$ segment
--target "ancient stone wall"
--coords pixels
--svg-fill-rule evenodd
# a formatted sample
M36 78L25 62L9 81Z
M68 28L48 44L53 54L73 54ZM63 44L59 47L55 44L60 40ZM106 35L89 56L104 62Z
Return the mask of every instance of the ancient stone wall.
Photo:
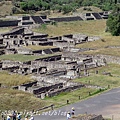
M53 42L53 46L60 47L58 48L62 49L66 47L74 47L74 44L69 44L68 42L62 41L60 42Z
M70 92L72 90L78 89L82 87L84 87L84 85L76 85L72 86L69 86L64 88L58 89L54 91L49 92L48 95L50 97L60 94L62 92Z
M55 18L49 18L50 20L58 22L64 22L62 21L66 22L75 21L84 20L79 16L73 16L69 17L65 17Z
M104 120L102 116L103 115L99 115L97 116L96 116L90 119L91 120Z
M104 117L103 119L102 115L89 114L85 114L87 115L81 115L77 117L69 119L72 120L104 120Z
M88 39L88 41L93 41L102 39L98 36L89 36Z
M19 86L18 87L19 91L20 90L26 91L28 89L26 88L32 87L32 86L37 84L37 81L33 81L35 82L31 82L24 84L23 84Z
M103 60L107 62L107 63L111 63L120 64L120 57L107 55L95 55L94 58Z
M79 43L83 42L88 41L88 36L83 34L74 34L73 37L76 41L76 43Z
M60 87L58 86L63 86L63 83L59 83L57 84L56 84L48 86L36 88L34 89L35 88L30 88L31 90L30 91L33 89L33 92L32 90L33 94L37 94L35 95L42 93L48 92L50 90L58 89Z
M37 63L33 62L34 66L35 64L41 66L42 67L43 66L47 66L47 68L48 70L53 69L62 69L60 68L72 69L74 65L75 66L77 64L71 64L73 63L69 64L68 64L64 62L55 62L57 61L51 62L39 61L40 62L35 62Z
M14 26L18 26L18 24L19 20L13 20L9 21L0 21L0 27L7 27Z
M13 61L5 60L3 61L2 62L2 68L13 67L21 65L20 64L20 62Z

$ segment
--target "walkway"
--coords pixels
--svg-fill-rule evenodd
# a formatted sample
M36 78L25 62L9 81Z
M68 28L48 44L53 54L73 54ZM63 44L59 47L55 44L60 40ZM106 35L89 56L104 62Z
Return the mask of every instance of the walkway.
M71 105L65 106L57 110L50 111L45 113L43 113L40 115L35 116L35 120L66 120L66 113L68 110L69 112L71 108L74 107L76 112L75 114L77 115L78 114L83 114L87 112L87 113L96 114L102 114L104 118L105 117L113 118L113 120L118 120L118 119L120 120L120 88L117 88L113 89L107 92L105 92L101 94L94 97L92 97L88 99Z

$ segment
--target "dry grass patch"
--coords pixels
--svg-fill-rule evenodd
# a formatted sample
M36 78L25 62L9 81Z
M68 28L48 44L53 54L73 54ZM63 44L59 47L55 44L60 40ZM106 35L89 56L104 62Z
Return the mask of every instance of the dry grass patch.
M46 46L34 45L30 45L25 47L33 50L42 50L46 49L55 48L54 46Z
M25 75L13 74L9 74L9 73L5 71L1 71L0 74L0 83L3 85L8 86L6 87L14 86L29 82L34 81L33 78L32 80L30 75L23 76Z
M81 33L89 35L98 35L96 36L106 34L105 32L106 24L106 20L94 20L92 21L82 21L66 22L58 22L57 25L47 25L46 28L43 29L42 27L40 28L34 29L34 31L39 32L45 33L50 35L48 36L58 36L62 35L69 34Z
M98 48L96 49L101 48L103 48L107 46L120 46L120 36L113 36L109 35L111 36L101 36L101 40L93 41L94 42L89 42L81 44L79 44L75 47L80 48Z
M10 14L12 10L12 8L13 6L11 1L4 1L0 2L0 14L1 16L10 15Z
M0 34L1 33L9 32L12 28L10 27L4 27L2 28L1 26L0 30Z
M25 110L32 111L33 109L36 110L42 107L48 105L46 104L49 104L44 101L40 100L40 99L35 97L31 94L21 91L9 89L4 88L0 88L0 110L14 110L23 111Z
M111 36L102 36L101 40L94 41L92 42L88 42L83 44L79 44L75 47L78 48L93 48L98 50L94 50L86 51L79 54L93 54L91 55L102 54L107 55L120 56L119 51L120 53L120 48L115 48L115 47L119 46L117 47L120 47L120 36L113 36L109 35ZM114 47L114 48L106 48L108 47Z
M120 57L120 48L102 48L104 49L92 50L81 53L83 54L96 55L100 54L105 55L117 56Z

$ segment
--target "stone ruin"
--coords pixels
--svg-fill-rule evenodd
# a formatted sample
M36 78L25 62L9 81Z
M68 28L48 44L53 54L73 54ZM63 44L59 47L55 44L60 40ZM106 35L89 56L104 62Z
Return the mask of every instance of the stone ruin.
M68 92L72 90L79 89L83 87L85 87L85 85L72 82L71 80L77 78L83 77L85 76L89 76L89 69L95 68L101 66L106 65L106 60L104 57L87 55L80 55L79 52L80 51L90 50L88 49L77 49L74 47L78 44L81 44L87 42L91 42L95 40L99 40L101 38L99 37L93 36L93 37L81 34L72 34L55 37L48 37L48 34L41 34L35 33L28 29L29 28L22 27L18 27L11 30L12 31L6 33L2 33L0 39L1 51L1 55L6 54L19 54L30 55L43 56L43 58L39 58L31 61L21 62L20 61L2 60L0 62L0 70L6 70L10 72L24 75L31 74L33 78L38 81L36 81L31 83L27 83L13 88L21 90L28 92L33 93L35 96L43 99L46 96L52 97L53 96L61 93L62 92ZM44 46L49 45L54 46L54 48L39 50L35 50L29 49L26 47L30 45L35 45L33 46L40 45ZM44 57L45 54L50 54L53 56ZM55 53L59 52L58 53L60 54L53 54Z
M94 13L85 13L87 14L79 13L78 14L71 16L61 17L49 18L45 15L39 16L29 16L31 15L27 16L6 16L6 19L10 19L11 20L6 20L0 21L0 27L9 27L13 26L11 27L20 26L25 26L33 28L34 27L38 27L42 25L42 24L46 24L56 22L65 22L76 21L91 20L97 20L104 19L108 19L108 16L110 13L106 11L102 11L104 12Z
M37 54L52 54L57 52L61 52L61 50L65 50L70 51L72 47L73 48L78 44L83 44L81 43L89 42L101 39L100 37L94 36L89 36L81 34L75 34L65 35L57 37L48 37L48 35L47 34L43 34L37 33L31 31L27 28L22 27L18 27L16 28L15 28L9 32L5 33L2 33L0 39L0 43L1 55L4 54L28 54L32 55ZM32 50L25 47L30 45L34 45L49 46L55 46L54 48L41 50Z
M44 99L46 96L50 97L60 94L62 92L67 92L77 89L79 89L86 86L82 84L80 84L69 82L69 85L67 79L66 81L63 79L58 78L60 77L54 77L50 75L48 77L48 75L46 76L40 76L36 77L37 81L38 82L34 82L26 84L25 84L18 86L18 89L21 90L32 93L33 94L37 97L42 98L40 99Z
M71 120L105 120L102 116L102 115L88 114L81 115L83 114L76 116L70 119Z
M108 19L108 17L110 13L111 12L105 11L103 12L95 13L97 12L91 13L93 12L81 14L79 15L81 16L83 20L95 20Z

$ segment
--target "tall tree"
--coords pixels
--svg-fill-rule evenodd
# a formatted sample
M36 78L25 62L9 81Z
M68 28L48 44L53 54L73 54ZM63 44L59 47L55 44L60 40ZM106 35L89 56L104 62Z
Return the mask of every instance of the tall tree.
M112 35L116 36L120 36L120 6L116 6L112 13L110 14L108 20L107 21L107 25L108 29L111 33Z

